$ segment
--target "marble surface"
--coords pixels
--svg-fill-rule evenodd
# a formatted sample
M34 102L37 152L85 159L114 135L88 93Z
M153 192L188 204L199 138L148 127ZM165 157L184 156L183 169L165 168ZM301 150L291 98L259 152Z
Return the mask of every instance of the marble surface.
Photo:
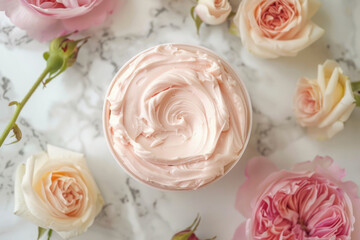
M2 147L0 153L0 239L36 239L37 227L12 214L14 195L14 173L16 166L33 153L44 150L47 143L85 153L90 167L106 201L106 205L89 231L76 239L141 240L169 239L173 233L189 225L199 212L203 219L198 232L201 239L217 235L219 240L230 240L236 228L244 218L233 208L237 189L244 180L243 174L246 161L256 155L266 155L281 167L289 167L296 162L310 160L317 154L331 156L349 172L346 178L360 184L360 110L356 109L347 123L344 130L332 140L319 142L311 139L296 123L292 110L292 99L297 79L302 76L316 77L317 64L322 63L328 58L337 60L353 81L360 79L360 2L356 0L323 0L323 6L313 19L318 24L326 30L326 34L318 41L295 57L265 60L254 57L243 48L239 39L227 32L227 24L214 27L203 26L199 38L189 12L195 1L181 0L128 0L121 11L112 16L113 24L104 29L100 29L82 49L77 64L45 88L37 91L22 113L18 122L23 132L23 140L18 144ZM102 129L102 108L105 91L113 76L128 59L145 48L167 42L187 43L200 45L211 49L229 61L240 75L248 88L252 99L254 115L252 136L246 153L233 170L221 180L195 192L165 192L152 189L133 180L118 166L108 151ZM0 17L0 129L4 128L14 109L7 107L9 101L21 99L45 66L41 54L47 49L47 45L30 39L24 32L14 27L1 12ZM55 234L53 239L61 239Z

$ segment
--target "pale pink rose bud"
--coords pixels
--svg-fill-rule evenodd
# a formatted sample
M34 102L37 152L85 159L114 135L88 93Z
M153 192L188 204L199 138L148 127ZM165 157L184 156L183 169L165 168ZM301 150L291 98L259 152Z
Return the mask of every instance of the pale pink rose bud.
M217 25L223 23L227 18L231 12L231 6L228 1L229 0L199 0L197 6L195 7L195 11L196 13L200 18L203 22L212 25Z
M247 165L246 172L247 180L239 188L236 201L236 207L247 220L236 230L233 240L331 240L351 240L360 239L360 199L358 195L358 188L355 183L349 181L345 182L341 179L346 176L345 171L335 164L331 158L318 156L312 161L300 163L290 170L280 170L270 161L263 157L257 157L250 160Z
M344 75L342 70L336 62L328 60L323 65L318 65L318 75L317 79L312 80L305 78L301 78L298 82L294 100L294 108L296 117L300 125L307 128L309 134L314 137L320 139L326 139L332 137L344 128L344 123L350 116L356 105L350 81L348 77Z

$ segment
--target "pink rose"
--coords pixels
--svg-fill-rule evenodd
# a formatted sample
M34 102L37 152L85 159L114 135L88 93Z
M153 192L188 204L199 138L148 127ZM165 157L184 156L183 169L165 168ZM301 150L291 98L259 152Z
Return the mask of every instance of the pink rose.
M350 116L355 107L355 100L349 78L345 75L340 67L335 61L328 60L323 64L318 66L318 75L317 79L312 80L305 78L301 78L298 83L294 101L294 108L296 117L300 125L308 128L308 132L310 135L319 139L326 139L332 137L344 128L344 123Z
M81 31L93 26L103 23L107 16L113 12L117 4L123 0L0 0L0 10L5 11L7 15L15 25L27 31L28 35L41 41L47 41L66 34L77 31Z
M236 230L233 240L335 240L341 240L360 239L360 199L357 194L358 188L354 182L343 182L342 179L345 175L345 171L335 164L330 157L317 157L312 161L297 164L291 171L277 169L277 167L267 159L262 156L249 160L246 170L247 181L239 189L236 202L236 208L248 219Z
M243 0L240 4L236 15L234 19L235 24L239 30L241 40L243 44L249 51L258 56L265 58L275 58L281 56L294 56L300 51L319 39L325 31L310 21L312 17L320 7L320 2L317 0Z

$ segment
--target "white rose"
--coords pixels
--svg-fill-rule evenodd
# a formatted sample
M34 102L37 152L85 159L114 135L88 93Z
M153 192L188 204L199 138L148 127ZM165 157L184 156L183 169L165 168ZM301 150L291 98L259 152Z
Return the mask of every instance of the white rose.
M350 116L355 107L355 101L349 78L345 75L340 67L335 61L327 60L323 65L319 65L318 70L318 76L317 80L311 80L304 78L299 80L294 100L294 104L295 114L300 125L308 128L309 134L319 139L324 139L332 137L344 128L344 123Z
M243 44L250 52L260 57L267 58L275 58L281 56L294 56L299 52L320 38L324 34L324 30L314 24L311 20L312 16L316 13L320 6L319 0L242 0L234 19L234 23L237 27Z
M42 153L34 155L27 160L26 164L19 165L16 175L15 186L15 214L24 218L41 227L52 229L57 232L65 239L76 236L86 231L89 226L91 226L95 218L102 208L104 202L99 190L87 167L84 156L81 154L72 152L48 145L48 153Z
M208 24L213 25L217 25L223 23L227 18L231 12L231 6L228 1L229 0L199 0L197 6L195 7L195 11L202 21Z

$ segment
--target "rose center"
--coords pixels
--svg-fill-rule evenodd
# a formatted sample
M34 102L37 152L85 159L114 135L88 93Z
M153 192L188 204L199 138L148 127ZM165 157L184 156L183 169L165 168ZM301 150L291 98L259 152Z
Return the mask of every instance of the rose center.
M256 229L256 237L267 236L270 237L265 239L279 239L279 234L285 239L304 239L310 238L333 239L334 236L342 239L349 236L349 220L344 203L344 193L340 191L337 187L325 179L317 176L298 180L297 183L284 187L281 191L274 193L263 198L256 213L256 220L254 229Z
M298 223L302 231L303 230L308 236L309 231L306 224L304 220L300 219L299 219Z
M86 201L86 193L84 190L84 184L81 178L74 173L70 172L62 171L58 171L54 172L50 172L44 175L42 178L41 184L38 189L38 192L54 211L55 215L61 216L65 215L71 217L77 216L82 210L84 205L83 202Z
M221 8L222 4L222 0L215 0L214 4L216 8Z
M65 189L60 189L60 191L62 191L63 200L64 199L67 205L70 205L82 199L82 194L78 186L75 185L77 184L72 184Z
M63 177L58 178L58 176L53 176L52 183L50 189L52 193L56 200L56 202L53 202L55 206L60 206L59 210L60 210L65 214L69 216L76 215L79 209L80 203L83 198L83 192L78 184L75 179L67 177L61 176Z
M313 114L317 113L320 109L319 103L318 102L311 93L312 92L308 92L305 96L302 103L305 107L304 111L309 114Z
M264 30L266 35L269 35L268 31L280 30L286 26L288 22L294 17L296 13L296 9L294 4L290 3L289 1L281 0L276 0L269 3L269 1L264 1L257 7L256 12L256 18L259 26Z

